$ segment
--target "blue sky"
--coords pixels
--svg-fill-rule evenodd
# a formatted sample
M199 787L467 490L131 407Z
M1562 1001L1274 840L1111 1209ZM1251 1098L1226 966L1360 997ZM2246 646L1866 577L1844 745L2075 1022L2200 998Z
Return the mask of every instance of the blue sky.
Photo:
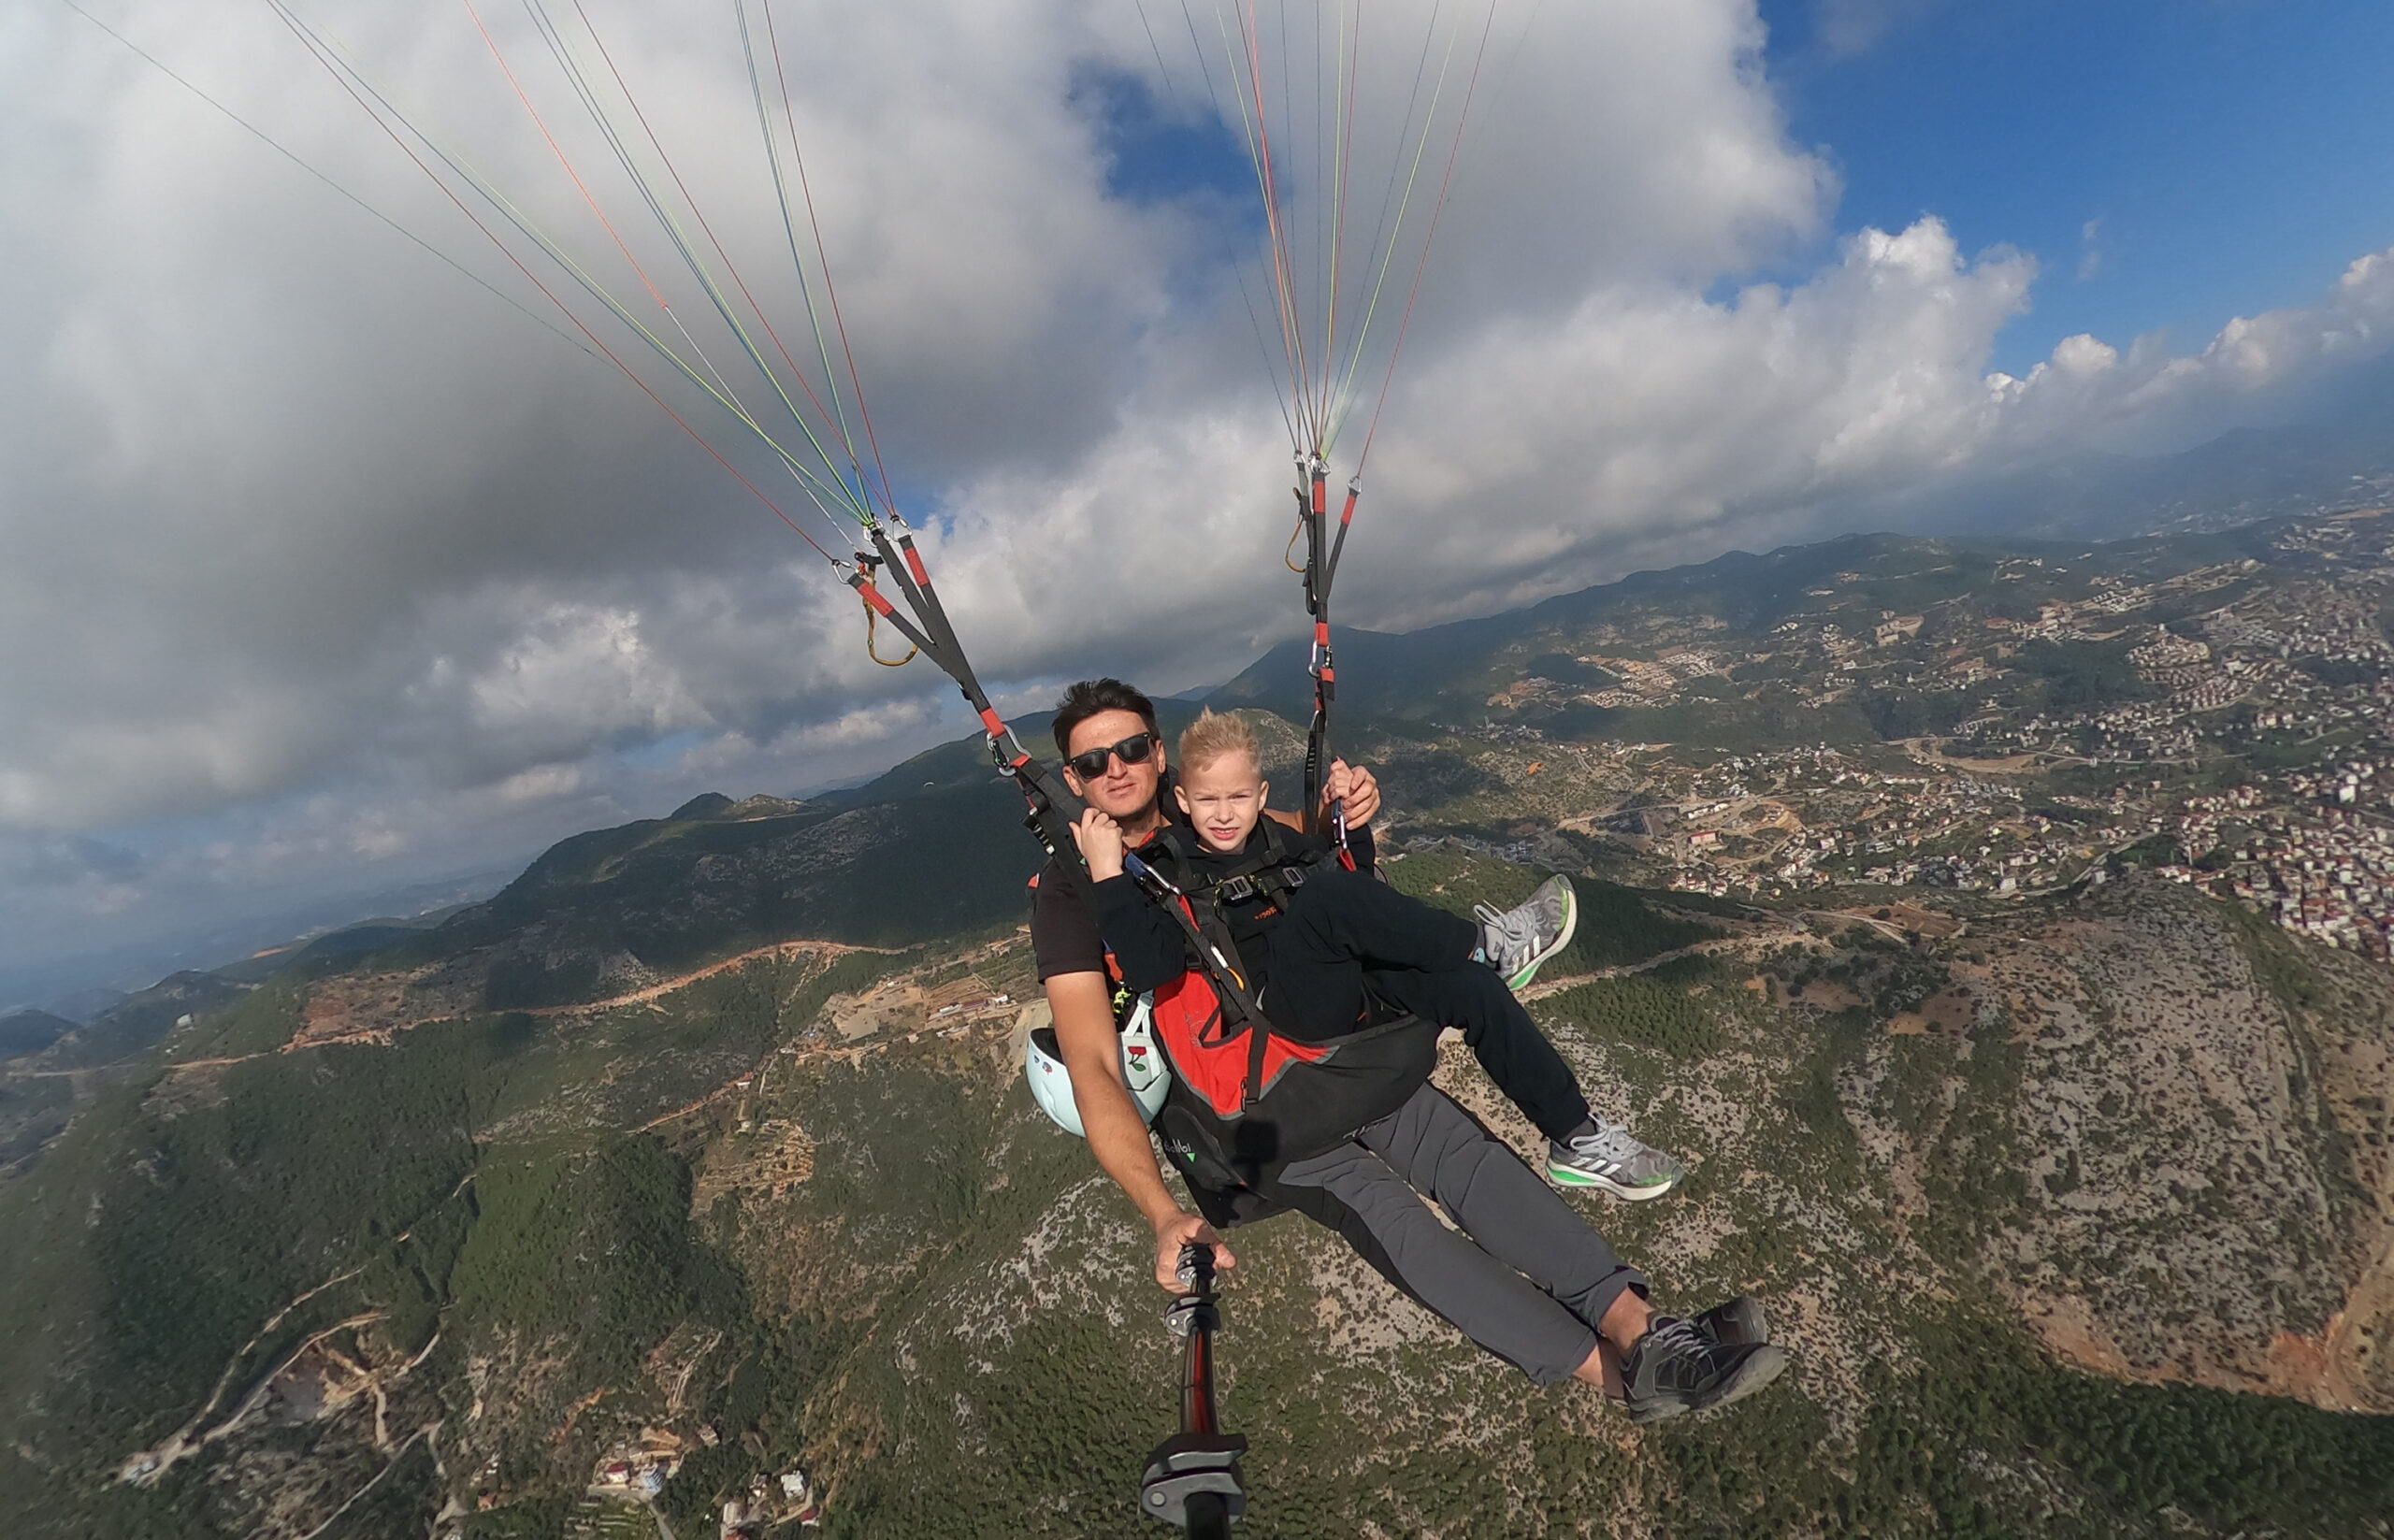
M2181 348L2197 347L2231 316L2309 301L2358 253L2394 245L2394 6L2380 0L2006 0L1971 4L1942 0L1835 6L1820 0L1764 0L1769 65L1797 143L1824 147L1845 180L1835 226L1899 229L1925 211L1942 216L1966 252L2010 242L2040 259L2032 309L1999 336L1996 366L2021 374L2065 336L2087 331L2114 343L2164 327Z

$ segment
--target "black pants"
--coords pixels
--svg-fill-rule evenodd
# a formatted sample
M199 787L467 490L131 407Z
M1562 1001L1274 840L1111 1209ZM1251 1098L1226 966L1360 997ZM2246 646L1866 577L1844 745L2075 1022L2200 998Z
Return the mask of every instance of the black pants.
M1493 968L1469 960L1480 936L1477 923L1422 902L1366 875L1335 869L1317 869L1305 885L1289 897L1282 915L1264 928L1269 953L1262 1009L1279 1029L1291 1037L1319 1042L1349 1031L1363 1007L1366 986L1388 1004L1442 1026L1459 1029L1493 1083L1550 1139L1564 1139L1590 1116L1588 1103L1568 1067Z

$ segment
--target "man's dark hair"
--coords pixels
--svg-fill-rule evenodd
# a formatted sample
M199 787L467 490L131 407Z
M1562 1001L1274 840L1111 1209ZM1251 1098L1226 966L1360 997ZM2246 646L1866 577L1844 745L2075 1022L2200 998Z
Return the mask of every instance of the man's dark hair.
M1060 756L1069 754L1070 736L1079 725L1096 715L1110 711L1130 712L1139 716L1150 733L1161 735L1154 705L1145 694L1118 680L1110 677L1078 682L1069 687L1058 703L1052 729Z

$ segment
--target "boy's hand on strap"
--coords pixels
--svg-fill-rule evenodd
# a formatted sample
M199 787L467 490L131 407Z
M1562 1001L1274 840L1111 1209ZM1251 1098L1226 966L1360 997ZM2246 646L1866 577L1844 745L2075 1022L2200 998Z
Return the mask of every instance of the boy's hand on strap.
M1380 804L1380 796L1376 780L1367 769L1350 766L1342 759L1333 759L1324 786L1324 809L1334 800L1343 799L1346 824L1351 828L1365 826L1376 813Z
M1073 827L1073 835L1093 881L1103 882L1122 874L1125 844L1119 825L1112 817L1091 806Z
M1226 1271L1235 1266L1235 1258L1208 1224L1198 1215L1180 1212L1155 1223L1157 1243L1155 1278L1166 1290L1178 1294L1184 1288L1178 1275L1181 1247L1192 1242L1212 1246L1216 1270Z

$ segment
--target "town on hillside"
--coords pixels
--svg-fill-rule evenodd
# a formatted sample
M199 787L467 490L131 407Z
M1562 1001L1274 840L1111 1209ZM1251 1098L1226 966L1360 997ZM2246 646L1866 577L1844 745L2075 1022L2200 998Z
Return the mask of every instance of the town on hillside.
M1600 645L1504 684L1478 731L1510 750L1507 778L1526 788L1543 782L1565 828L1604 841L1636 875L1679 891L1753 900L1839 888L1867 899L1935 889L1956 900L2018 900L2112 879L2131 865L2245 904L2289 929L2384 960L2394 955L2394 521L2373 505L2297 519L2272 531L2270 559L2171 560L2181 542L2153 541L1996 561L1989 582L1909 612L1876 605L1877 591L1918 586L1924 542L1901 542L1895 562L1842 572L1802 596L1818 609L1742 637L1705 615L1611 623ZM1795 727L1742 743L1720 729L1627 742L1578 727L1572 713L1594 707L1622 726L1680 727L1774 697L1796 704ZM1835 732L1806 743L1803 723L1844 707L1900 730L1875 741Z

